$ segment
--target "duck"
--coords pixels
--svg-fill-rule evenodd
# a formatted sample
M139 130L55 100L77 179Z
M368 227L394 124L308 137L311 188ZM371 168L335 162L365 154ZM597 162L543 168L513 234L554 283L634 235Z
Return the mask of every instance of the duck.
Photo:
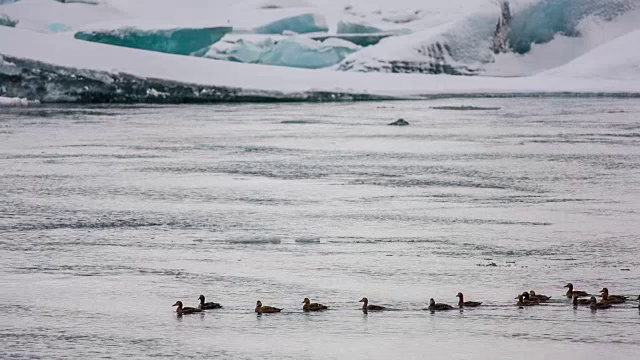
M198 299L200 302L198 306L199 309L203 310L214 309L218 309L223 307L218 303L212 302L205 302L205 298L204 295L200 295Z
M529 294L531 300L536 300L541 303L546 302L551 299L551 296L547 296L542 294L535 294L537 293L533 290L531 290L530 289Z
M523 298L525 301L529 301L533 302L537 304L539 304L545 301L540 301L537 299L531 297L530 293L525 291L525 292L522 293Z
M567 283L564 287L568 288L566 295L569 298L573 298L574 295L577 295L579 297L583 297L591 295L584 291L574 291L573 288L574 288L572 283Z
M591 304L591 300L589 299L581 299L576 295L574 295L572 301L573 304L575 308L576 307L579 305L587 306Z
M609 295L609 293L608 288L604 287L600 292L602 295L602 302L606 302L612 304L620 304L626 302L627 298L626 296L616 295Z
M358 302L363 302L362 310L366 312L369 311L381 311L387 309L383 306L375 305L369 305L368 302L368 298L364 297Z
M441 303L436 303L434 299L430 298L428 309L428 310L433 311L441 311L452 310L453 306L447 304Z
M202 310L198 308L190 307L183 307L183 303L181 301L177 301L176 303L171 306L177 306L176 313L179 315L189 314L201 312Z
M530 306L539 305L539 303L538 302L527 299L525 299L524 294L528 294L527 295L529 294L525 292L525 293L518 295L517 300L518 298L516 305L520 307L526 306Z
M322 304L316 303L311 303L308 297L303 300L303 311L307 312L316 311L320 311L328 309L328 307Z
M463 293L459 292L457 292L459 293L455 296L459 298L458 305L460 308L465 307L476 307L481 305L482 303L483 302L468 301L464 301L464 297Z
M260 300L258 300L256 304L255 312L259 314L268 313L278 313L282 311L282 308L278 308L270 306L263 306Z
M590 301L590 308L593 310L606 309L611 307L612 306L611 304L606 302L602 302L598 303L595 297L596 296L591 296Z

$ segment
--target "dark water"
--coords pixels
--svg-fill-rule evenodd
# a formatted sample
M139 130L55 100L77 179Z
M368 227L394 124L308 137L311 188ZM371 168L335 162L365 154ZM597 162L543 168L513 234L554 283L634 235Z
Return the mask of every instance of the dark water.
M566 281L593 293L606 286L614 293L636 297L640 292L640 122L640 100L589 99L478 99L424 102L156 107L43 107L0 110L0 311L0 358L145 358L150 357L293 358L501 358L508 357L635 358L640 350L640 315L635 301L595 313L583 308L574 310L562 296ZM485 304L477 309L434 314L423 311L430 297L453 304L458 291ZM200 293L225 305L222 310L177 318L170 307L177 299L194 306ZM530 288L554 297L551 304L521 310L514 306L514 295ZM397 311L361 314L357 300L364 296ZM257 317L252 311L256 300L285 308L282 314ZM332 307L320 315L300 312L304 296ZM392 128L386 123L404 117L412 125Z

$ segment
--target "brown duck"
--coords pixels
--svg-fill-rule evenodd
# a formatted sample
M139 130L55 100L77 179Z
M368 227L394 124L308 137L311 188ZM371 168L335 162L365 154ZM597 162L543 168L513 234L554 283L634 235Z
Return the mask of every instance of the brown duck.
M629 298L628 297L620 295L609 295L608 287L607 289L606 287L601 290L602 300L602 302L606 302L612 304L620 304L625 302Z
M365 312L370 311L381 311L387 309L383 306L376 305L372 305L368 304L368 298L364 297L358 302L363 302L362 310Z
M600 302L599 304L594 296L591 296L590 301L590 308L593 310L606 309L611 307L612 305L608 303L604 302Z
M431 311L443 311L455 309L450 305L442 303L436 303L434 299L430 297L430 300L429 305L427 309Z
M182 315L196 313L201 312L202 310L197 308L191 307L183 307L183 303L181 301L177 301L173 306L177 306L176 312L178 315Z
M574 288L572 283L569 283L564 286L564 287L568 288L566 295L569 298L573 298L574 295L578 295L576 296L581 297L589 296L591 294L589 294L585 291L581 291L575 290L574 292L573 288Z
M322 304L316 303L311 303L308 297L303 300L303 311L308 312L316 311L320 311L328 309L328 307Z
M527 295L529 294L525 292L525 293L518 295L517 300L518 298L516 305L521 307L528 306L532 306L539 305L539 303L535 301L530 300L525 298L524 294L528 294Z
M200 295L198 299L200 302L198 306L198 308L202 310L217 309L222 308L222 307L219 303L211 302L205 302L205 298L204 295Z
M283 309L274 307L268 306L263 306L261 302L261 301L258 300L256 304L255 312L259 314L268 313L278 313Z
M581 299L576 295L574 295L572 301L574 307L580 306L578 305L588 306L591 304L591 300L589 299Z
M530 290L529 292L529 296L531 300L537 301L541 303L547 302L547 301L551 299L551 298L552 297L541 294L535 294L537 293L533 290Z
M459 298L458 305L460 308L465 307L476 307L481 305L482 303L483 302L468 301L464 301L464 297L463 293L460 292L455 296Z

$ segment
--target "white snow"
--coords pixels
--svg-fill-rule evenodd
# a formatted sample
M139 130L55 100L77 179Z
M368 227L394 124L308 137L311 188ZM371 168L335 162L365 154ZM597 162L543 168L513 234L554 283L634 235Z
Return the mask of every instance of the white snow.
M38 103L37 101L30 101L27 99L14 97L16 98L4 97L0 96L0 106L6 107L13 106L11 107L20 106L26 106Z
M0 55L30 59L67 67L130 74L146 78L156 78L205 85L234 87L252 90L265 90L291 93L319 91L373 94L401 97L446 94L576 92L627 92L640 93L640 82L617 79L603 79L587 73L589 66L583 66L582 77L576 78L574 73L568 71L545 75L515 78L470 77L435 75L362 73L348 73L325 70L311 70L236 63L144 51L86 42L68 38L10 28L0 28ZM632 67L628 71L634 71L635 63L620 62L616 74L623 70L625 64ZM637 54L639 50L622 42L615 46L622 46ZM590 58L598 60L597 53ZM607 51L621 50L614 48Z

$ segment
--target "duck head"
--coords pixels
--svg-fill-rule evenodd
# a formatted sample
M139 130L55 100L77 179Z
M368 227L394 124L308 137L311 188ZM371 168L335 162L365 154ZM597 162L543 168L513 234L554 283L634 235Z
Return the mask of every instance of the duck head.
M530 300L530 295L529 293L525 291L525 292L522 293L522 297L526 300Z
M597 302L596 298L594 297L596 296L591 296L590 301L591 304L596 304Z
M431 306L435 305L435 300L432 298L430 298L429 305Z
M518 302L523 302L524 297L523 296L521 293L519 296L518 294L517 300L518 298Z
M457 297L461 299L462 299L464 295L460 292L458 292L456 296Z
M256 303L257 308L258 307L261 307L262 305L261 301L259 299Z
M570 291L571 289L572 291L573 287L572 283L568 283L563 287L569 288Z
M365 297L364 297L360 300L359 301L359 302L368 303L368 299Z
M205 302L205 298L204 295L200 295L198 299L199 301L204 302Z
M171 306L177 306L179 309L183 307L183 305L181 301L177 301L176 303Z
M534 290L530 290L529 293L530 296L535 297L536 295L535 291Z
M609 290L608 292L608 288L605 287L601 290L600 291L601 294L607 294L608 296Z
M303 302L301 303L306 304L310 304L310 299L308 298L304 298Z

